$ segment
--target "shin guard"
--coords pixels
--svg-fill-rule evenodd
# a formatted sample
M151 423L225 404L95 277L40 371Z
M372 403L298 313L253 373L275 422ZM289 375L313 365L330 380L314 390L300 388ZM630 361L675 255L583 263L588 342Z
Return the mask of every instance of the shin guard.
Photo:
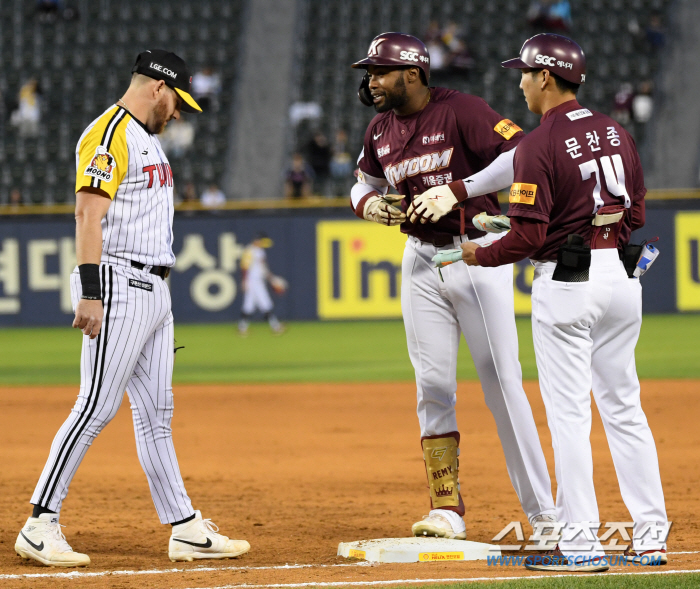
M466 513L459 487L459 442L460 436L458 432L451 432L435 436L428 436L421 438L424 458L430 493L431 509L444 509L453 511L462 516Z

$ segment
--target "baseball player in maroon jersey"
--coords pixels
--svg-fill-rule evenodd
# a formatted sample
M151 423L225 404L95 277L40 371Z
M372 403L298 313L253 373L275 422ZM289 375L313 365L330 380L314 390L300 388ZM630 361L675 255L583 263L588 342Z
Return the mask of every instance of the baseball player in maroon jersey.
M635 369L634 351L641 325L641 285L633 273L636 257L627 269L623 263L631 232L645 223L643 174L635 144L627 132L610 117L585 109L576 100L577 89L585 80L585 55L578 45L566 37L543 33L526 41L518 58L502 63L505 68L521 69L521 86L530 111L542 115L541 125L521 141L514 158L514 177L509 199L510 233L486 247L474 242L462 243L463 259L471 268L490 268L530 258L536 269L532 293L532 326L541 389L553 442L557 484L557 517L562 531L558 548L547 554L528 557L526 567L538 570L607 570L603 548L596 534L600 523L593 481L593 467L589 436L591 425L590 393L592 389L608 438L622 495L634 522L633 544L626 553L642 564L666 562L667 519L654 440L640 402L640 388ZM444 190L443 199L454 192Z
M465 188L458 193L462 204L430 225L406 217L413 199L430 187L446 185L492 165L512 170L513 151L524 135L518 126L493 111L481 98L442 88L429 87L429 54L421 40L401 33L385 33L373 39L366 58L352 65L366 70L358 93L362 102L378 111L366 132L359 164L358 182L351 191L352 206L358 217L384 225L401 225L401 231L408 235L403 259L401 297L410 359L415 369L421 441L429 484L431 512L411 528L414 535L466 539L465 508L459 489L458 462L460 436L456 419L456 362L461 333L466 337L487 402L496 422L512 484L531 523L555 520L550 481L529 403L523 390L514 317L512 265L495 268L472 268L460 263L442 269L443 281L430 259L442 250L456 248L465 242L487 245L501 237L475 228L470 219L478 212L499 213L498 201L493 193L468 201ZM401 196L387 196L388 186L393 186Z

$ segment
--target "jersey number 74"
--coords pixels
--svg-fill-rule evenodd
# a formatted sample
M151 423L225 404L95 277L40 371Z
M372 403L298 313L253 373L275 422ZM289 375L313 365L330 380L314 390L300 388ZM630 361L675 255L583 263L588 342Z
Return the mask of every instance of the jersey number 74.
M618 153L611 156L604 156L600 157L600 166L595 158L580 164L581 177L583 181L589 180L594 173L597 181L593 191L594 204L593 215L601 208L605 205L601 197L601 184L600 169L602 169L608 191L611 195L624 200L624 206L628 209L631 205L630 198L625 185L625 173L622 158Z

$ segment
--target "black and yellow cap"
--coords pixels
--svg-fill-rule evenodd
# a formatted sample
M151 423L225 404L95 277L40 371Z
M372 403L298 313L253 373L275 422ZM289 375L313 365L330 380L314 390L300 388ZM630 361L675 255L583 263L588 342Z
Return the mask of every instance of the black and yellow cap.
M163 80L166 84L177 92L184 101L181 110L192 113L202 112L201 108L190 94L190 89L192 77L185 61L173 53L163 50L148 50L139 54L131 71L133 73L139 73L157 80Z

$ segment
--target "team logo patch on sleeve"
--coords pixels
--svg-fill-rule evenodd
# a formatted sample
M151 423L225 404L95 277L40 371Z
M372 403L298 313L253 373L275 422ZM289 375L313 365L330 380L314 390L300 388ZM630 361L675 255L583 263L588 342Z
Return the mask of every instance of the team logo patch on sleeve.
M502 119L494 128L495 131L502 136L507 140L509 140L518 132L523 130L509 119Z
M110 182L113 177L113 172L116 167L115 158L102 146L98 146L96 150L95 155L86 169L84 175L93 177L105 182Z
M526 183L513 183L509 195L509 203L517 203L530 205L534 205L537 189L537 185Z

